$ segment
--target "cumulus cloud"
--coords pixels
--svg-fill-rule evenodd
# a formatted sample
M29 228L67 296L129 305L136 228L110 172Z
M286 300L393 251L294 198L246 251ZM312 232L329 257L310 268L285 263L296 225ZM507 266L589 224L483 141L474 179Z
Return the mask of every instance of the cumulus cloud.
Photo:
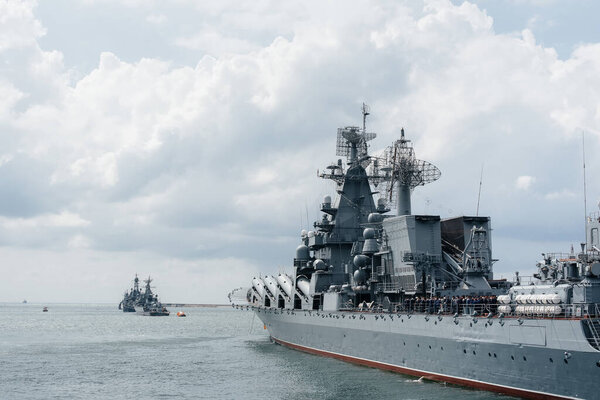
M576 193L572 192L571 190L563 189L564 190L550 192L544 195L544 198L548 200L558 200L563 199L561 200L573 198L577 196Z
M85 220L78 215L67 211L64 211L58 214L46 214L31 218L12 218L0 217L0 225L6 228L13 229L49 227L80 227L89 225L90 221Z
M41 46L45 28L35 15L35 3L0 2L0 60L0 139L4 145L0 161L0 237L11 258L23 261L28 253L57 252L51 258L58 263L62 250L84 264L87 257L98 257L89 263L112 279L124 279L118 268L153 256L152 269L175 271L183 284L202 281L211 297L198 293L199 301L223 301L229 285L213 266L243 275L260 268L266 273L291 262L299 231L318 218L317 208L324 194L336 195L334 187L317 179L315 171L334 161L336 127L360 123L360 104L366 100L372 107L368 128L378 133L373 148L381 148L396 140L403 125L419 156L440 166L442 180L414 191L414 211L475 214L481 165L485 164L480 210L493 217L496 243L549 230L544 215L553 212L557 198L564 199L561 210L569 210L576 200L567 193L577 193L580 131L586 128L590 150L597 148L600 130L600 44L580 45L568 59L560 59L552 48L541 46L528 28L516 34L496 34L493 17L468 1L456 6L447 1L404 2L287 4L276 2L231 6L238 3L177 3L183 14L195 12L203 15L203 23L176 30L178 16L159 2L129 2L125 5L146 26L160 26L169 50L159 57L149 54L132 61L115 51L98 52L91 71L73 71L61 49ZM571 221L577 210L554 217L561 235L580 233ZM183 50L193 52L195 61L189 64L176 56ZM108 266L113 253L123 257L118 266ZM590 193L598 195L600 188L590 183ZM197 267L203 276L191 278ZM105 1L112 7L122 7L117 2ZM257 17L262 25L254 31Z
M0 52L12 49L17 49L36 45L37 39L45 34L45 30L42 25L35 17L33 13L33 7L36 3L33 1L17 1L9 0L0 2Z
M535 181L535 177L531 176L525 176L527 175L523 176L519 176L516 180L515 185L517 189L524 190L528 190Z

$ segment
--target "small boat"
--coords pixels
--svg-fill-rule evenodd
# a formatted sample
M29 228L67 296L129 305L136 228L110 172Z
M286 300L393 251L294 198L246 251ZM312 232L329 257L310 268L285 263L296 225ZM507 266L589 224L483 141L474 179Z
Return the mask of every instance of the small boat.
M22 304L27 304L27 300L25 298L22 302Z
M186 316L185 312L181 311L180 311L175 314L179 317L186 317Z
M43 308L43 312L48 312L48 307L44 306Z

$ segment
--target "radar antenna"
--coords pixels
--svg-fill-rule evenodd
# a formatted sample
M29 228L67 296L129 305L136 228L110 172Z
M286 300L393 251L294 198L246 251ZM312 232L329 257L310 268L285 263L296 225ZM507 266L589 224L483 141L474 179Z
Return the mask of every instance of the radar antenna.
M338 128L337 134L336 155L346 157L351 168L359 164L366 169L371 163L370 174L366 175L370 183L376 187L386 178L381 173L382 160L376 157L373 157L368 154L368 142L376 137L376 133L366 132L366 118L371 112L369 106L363 102L361 109L363 118L363 127L349 126L342 128ZM342 185L348 177L342 163L341 158L327 166L325 171L321 173L317 170L317 175L322 178L334 180L338 186Z
M363 167L366 167L370 162L368 155L368 147L367 142L375 138L376 134L374 133L366 132L366 118L370 113L369 107L364 102L362 106L363 122L363 126L362 131L359 127L349 126L342 128L338 128L336 148L336 155L345 157L349 159L349 164L353 164L360 162Z
M434 165L426 161L416 159L411 141L405 138L404 127L401 130L401 139L396 142L385 150L383 156L383 162L384 166L379 169L386 174L383 179L384 185L382 193L388 205L397 207L397 215L411 215L411 190L418 186L422 186L432 182L440 178L441 174L440 170Z

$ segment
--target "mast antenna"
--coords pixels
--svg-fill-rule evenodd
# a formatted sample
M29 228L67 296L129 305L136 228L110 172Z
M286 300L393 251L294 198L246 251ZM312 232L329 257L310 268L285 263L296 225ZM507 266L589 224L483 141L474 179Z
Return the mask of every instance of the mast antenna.
M586 180L585 145L585 133L582 129L582 142L583 164L583 178L584 200L584 219L586 222L584 226L585 228L586 250L587 253L588 236L587 221L588 216L587 215L587 189Z
M370 116L370 110L369 106L365 103L362 103L363 124L363 132L366 132L366 118L369 114Z
M480 176L479 188L477 204L476 215L477 217L479 214L480 198L482 185L483 167L483 162L482 164Z

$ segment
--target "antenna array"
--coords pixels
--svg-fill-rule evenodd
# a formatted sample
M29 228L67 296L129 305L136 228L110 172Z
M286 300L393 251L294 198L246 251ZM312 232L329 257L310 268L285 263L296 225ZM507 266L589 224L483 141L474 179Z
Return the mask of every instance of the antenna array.
M441 174L440 170L434 165L426 161L417 159L410 141L404 138L404 128L401 131L401 139L396 141L393 145L389 147L384 151L383 156L379 163L384 165L378 169L386 174L383 177L384 186L381 192L381 197L384 197L388 205L393 206L397 206L398 196L398 190L403 187L409 190L435 181L440 178Z

